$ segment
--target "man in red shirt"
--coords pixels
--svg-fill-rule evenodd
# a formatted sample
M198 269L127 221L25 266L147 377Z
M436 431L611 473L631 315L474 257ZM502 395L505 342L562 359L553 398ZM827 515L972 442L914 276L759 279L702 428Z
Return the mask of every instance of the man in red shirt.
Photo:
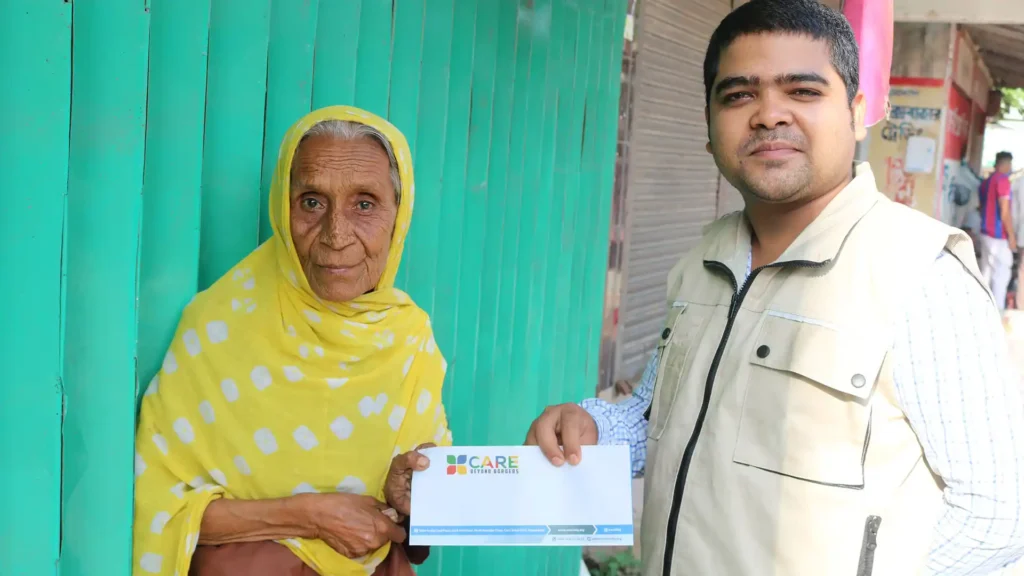
M989 286L1001 311L1005 309L1007 290L1010 282L1013 266L1013 253L1017 251L1016 237L1010 205L1011 189L1009 174L1012 170L1012 154L1008 152L999 152L996 157L995 171L979 186L979 210L981 214L981 222L979 239L981 252L980 269Z

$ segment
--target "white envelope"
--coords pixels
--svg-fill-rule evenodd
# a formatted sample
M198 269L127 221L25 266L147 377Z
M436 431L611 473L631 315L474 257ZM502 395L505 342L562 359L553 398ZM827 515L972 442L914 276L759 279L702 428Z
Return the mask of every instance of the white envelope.
M586 446L580 465L556 467L550 464L537 447L512 446L508 447L462 447L425 449L422 453L431 459L430 469L413 474L410 544L427 546L633 546L630 454L628 446Z

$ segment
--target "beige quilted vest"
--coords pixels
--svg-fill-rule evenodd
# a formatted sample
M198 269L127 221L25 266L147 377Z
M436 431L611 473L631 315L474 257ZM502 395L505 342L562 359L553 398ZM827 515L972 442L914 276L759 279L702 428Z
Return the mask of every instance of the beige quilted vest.
M754 272L744 285L751 234L741 213L730 215L708 226L701 244L679 262L669 277L667 320L660 344L662 355L650 417L642 541L645 576L907 576L921 572L942 506L942 485L926 465L919 442L898 405L892 374L891 351L899 298L920 279L945 247L979 278L971 241L961 232L887 199L877 191L869 166L858 165L856 177L775 263Z

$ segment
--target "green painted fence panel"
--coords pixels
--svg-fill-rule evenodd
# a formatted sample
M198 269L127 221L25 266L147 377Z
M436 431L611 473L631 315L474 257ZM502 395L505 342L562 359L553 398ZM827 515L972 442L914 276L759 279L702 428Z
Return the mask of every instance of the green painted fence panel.
M359 25L362 1L358 0L320 0L318 12L313 83L313 108L320 108L333 104L343 103L354 104L356 80L356 59L359 43Z
M421 245L442 248L431 257L436 259L431 301L435 336L448 358L450 372L444 391L445 405L450 412L466 414L473 409L468 394L463 393L465 382L456 377L462 362L470 359L457 355L456 321L462 308L457 301L461 268L463 232L466 222L463 216L466 191L466 175L470 133L472 87L474 64L474 48L477 31L475 26L478 3L474 0L453 0L452 7L451 30L450 47L448 68L447 103L437 103L438 120L444 122L443 149L434 157L421 145L419 163L438 162L437 166L427 166L431 178L438 178L440 193L431 203L431 210L437 210L438 220L433 226L420 228ZM472 550L440 549L435 566L460 573L468 566L476 566ZM431 128L420 132L421 139L432 136ZM462 223L457 226L445 226L446 221ZM424 75L424 80L430 82L429 75Z
M424 22L427 0L407 0L395 4L393 20L392 56L390 85L394 98L389 97L388 119L397 126L402 126L404 134L415 158L416 155L416 123L419 111L419 91L423 45Z
M314 52L319 4L318 0L302 0L298 2L273 2L272 6L267 73L267 89L263 148L259 240L264 241L272 235L268 201L270 187L281 141L288 128L300 117L311 111L313 82Z
M486 253L485 239L487 230L488 174L495 110L493 106L496 76L499 11L498 3L484 3L476 7L476 49L474 54L468 135L468 152L461 195L463 231L460 248L461 256L458 271L458 305L454 312L455 331L453 347L447 352L454 362L449 364L450 387L457 402L449 402L449 412L464 414L464 434L476 438L484 438L487 433L487 413L477 407L488 406L487 387L474 384L489 377L486 373L478 373L481 367L480 325L487 314L482 314L482 271L491 255ZM477 565L480 550L467 547L463 552L462 561L468 565Z
M530 299L532 286L536 281L536 267L541 263L532 261L534 246L538 243L536 222L539 200L547 201L545 194L535 188L538 179L543 150L542 133L548 121L545 91L548 80L548 65L551 37L544 21L551 18L551 0L536 0L533 10L522 13L521 40L524 34L530 36L529 54L526 58L528 69L524 111L526 118L522 126L521 142L515 152L522 167L513 179L515 186L507 192L513 208L509 211L518 223L516 257L509 262L515 269L508 297L512 303L508 325L511 335L508 378L505 384L511 408L506 414L505 428L521 432L514 440L522 441L522 435L537 412L535 392L539 387L526 383L529 358L532 346L528 340L527 327L531 311L536 303ZM509 554L511 572L526 574L543 570L545 562L544 551L536 549L519 549ZM564 554L566 550L556 550L550 554Z
M362 0L362 7L359 21L358 44L356 55L356 90L354 104L382 117L387 117L390 94L392 31L394 0ZM354 3L359 0L350 0Z
M424 35L427 0L408 0L395 4L394 23L394 33L392 41L391 89L398 97L389 100L389 121L402 128L414 158L418 158L417 141L417 120L419 115L421 66L424 47ZM403 286L407 285L409 265L401 266L396 277L396 284ZM409 262L408 251L413 247L412 243L407 240L405 262ZM415 234L415 223L412 223L413 231Z
M271 4L270 0L214 0L211 5L205 135L202 184L202 208L199 275L200 289L205 289L258 245L267 78L267 67Z
M206 97L208 38L211 0L151 0L148 105L147 113L142 236L139 291L139 333L147 336L139 340L139 382L148 383L157 372L175 331L180 311L194 295L198 287L204 128Z
M0 213L1 297L12 303L13 321L0 350L0 434L31 439L31 444L0 444L0 482L5 514L0 519L0 574L129 575L134 411L139 385L155 374L184 304L269 235L265 203L280 137L298 115L329 104L356 104L385 115L406 134L414 153L419 200L398 282L433 316L438 343L450 361L444 397L457 444L519 444L531 419L547 404L585 398L595 388L617 126L618 74L626 0L147 0L77 0L73 3L0 0L0 60L17 90L0 93L0 181L4 195L31 188L34 193L5 202L14 209ZM579 549L437 548L420 574L578 574Z
M447 109L445 116L445 150L441 167L439 204L440 213L446 221L465 223L464 210L471 115L472 83L473 79L476 12L477 8L475 0L454 0L453 30L461 31L452 37ZM455 352L457 316L462 307L458 305L458 298L464 225L456 226L439 225L429 230L434 238L427 238L425 244L449 248L442 254L450 256L438 259L436 280L433 286L433 308L435 334L439 342L449 342L449 369L456 372L462 360ZM457 390L458 383L454 376L449 378L448 398L465 399Z
M516 73L516 51L518 40L517 5L506 1L499 8L494 96L492 107L492 138L490 143L487 179L487 203L482 242L484 247L485 261L480 271L481 281L480 321L478 326L477 369L473 382L488 382L488 386L475 386L477 412L470 414L472 425L468 432L482 444L495 445L499 442L516 442L513 435L499 440L499 422L508 406L503 405L504 395L498 384L499 377L504 358L498 351L498 338L506 331L499 314L503 263L505 258L504 239L506 220L505 202L508 183Z
M586 298L582 316L588 319L587 339L582 346L585 354L586 378L590 381L598 381L600 377L600 350L605 301L605 290L608 256L608 233L612 208L605 191L614 187L614 177L617 151L616 146L607 146L606 135L617 131L619 110L618 103L621 87L622 53L612 54L602 51L599 55L600 68L595 103L596 114L593 119L591 149L593 160L590 165L584 167L584 172L593 175L594 183L589 189L594 215L589 219L593 230L587 237L587 270ZM619 4L616 0L605 0L606 9L600 12L600 26L594 26L602 35L599 45L607 45L622 39L622 16L606 8Z
M563 377L561 367L565 358L566 326L568 321L566 301L571 260L571 255L567 255L562 243L563 235L571 233L572 206L575 200L568 192L568 178L570 161L579 155L575 153L574 120L577 100L582 101L582 94L578 95L574 88L576 80L574 74L562 74L558 88L557 130L552 173L552 210L550 234L544 247L549 251L545 304L541 316L550 320L541 329L542 340L539 345L544 352L546 366L539 372L547 382L559 382ZM578 54L579 15L563 14L561 59L558 68L564 69L575 65ZM560 400L556 386L546 387L544 403L551 404Z
M0 70L4 71L5 89L0 90L0 251L0 301L3 305L0 339L0 471L0 574L52 574L59 552L60 518L62 381L61 347L62 307L62 256L71 98L71 5L33 0L0 0Z
M433 311L433 295L437 277L438 248L435 244L441 216L440 190L447 132L445 127L449 89L454 0L428 0L429 7L424 16L418 113L416 119L416 148L414 160L415 177L418 191L414 216L406 244L402 267L405 271L402 279L410 294L429 314Z
M514 83L515 89L511 105L512 121L507 154L507 174L502 199L504 205L503 224L501 235L501 258L498 264L497 306L493 309L498 319L492 363L492 374L489 380L492 396L492 406L497 405L497 410L492 411L494 432L489 438L491 444L514 443L521 440L511 421L523 407L520 391L514 389L511 383L513 326L515 321L514 292L517 279L521 205L522 176L526 143L527 127L538 122L529 115L530 59L534 35L522 15L521 8L517 8L517 26L514 53L515 70Z
M75 0L73 7L73 37L69 169L67 185L67 234L64 256L67 262L66 329L64 344L64 378L67 397L64 423L62 537L59 573L63 576L81 576L124 571L130 563L133 480L133 449L137 380L137 286L142 205L150 15L146 6L136 0Z
M587 99L584 105L583 146L581 158L581 193L578 216L581 220L577 226L575 258L578 265L579 275L574 278L575 285L571 291L574 302L570 307L578 317L587 319L574 334L571 356L576 366L582 366L589 377L596 379L596 373L589 374L591 368L590 351L585 347L595 326L586 316L592 288L589 283L594 279L587 266L593 265L595 257L589 250L593 244L587 234L594 233L597 201L600 197L592 192L600 183L600 167L595 163L594 150L596 138L600 133L595 122L599 107L602 61L599 54L592 54L588 64L589 72ZM594 14L589 28L596 42L600 42L603 37L600 14ZM598 258L606 262L607 256L605 251ZM594 361L598 357L594 352Z
M570 330L569 349L567 356L569 366L583 370L585 377L596 379L596 375L586 374L589 368L588 351L582 346L587 340L587 335L594 325L594 320L585 316L585 294L588 289L587 264L593 260L588 252L589 242L587 235L593 233L596 225L606 232L608 223L593 223L595 195L594 186L599 185L597 170L589 157L592 152L594 141L598 134L594 125L598 95L601 55L592 51L587 60L587 81L585 91L586 96L582 106L584 115L581 130L582 145L580 167L578 174L580 181L575 213L576 220L573 236L573 260L569 310L571 319L579 319L574 330ZM600 27L600 15L587 10L584 14L585 24L582 28L589 32L591 45L599 45L603 37ZM606 258L606 253L602 253L601 259Z

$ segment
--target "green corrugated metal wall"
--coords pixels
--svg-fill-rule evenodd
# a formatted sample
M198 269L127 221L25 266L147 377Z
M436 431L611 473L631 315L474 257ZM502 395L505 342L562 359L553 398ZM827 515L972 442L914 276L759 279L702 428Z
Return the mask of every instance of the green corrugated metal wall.
M388 117L407 135L416 156L418 202L399 282L433 315L439 343L451 362L445 398L458 444L517 444L542 405L585 397L596 383L617 117L624 0L0 0L0 178L0 471L0 575L127 575L130 571L134 407L139 387L156 371L183 305L268 235L265 200L279 140L288 125L311 108L352 103ZM579 550L435 549L424 574L576 574Z

